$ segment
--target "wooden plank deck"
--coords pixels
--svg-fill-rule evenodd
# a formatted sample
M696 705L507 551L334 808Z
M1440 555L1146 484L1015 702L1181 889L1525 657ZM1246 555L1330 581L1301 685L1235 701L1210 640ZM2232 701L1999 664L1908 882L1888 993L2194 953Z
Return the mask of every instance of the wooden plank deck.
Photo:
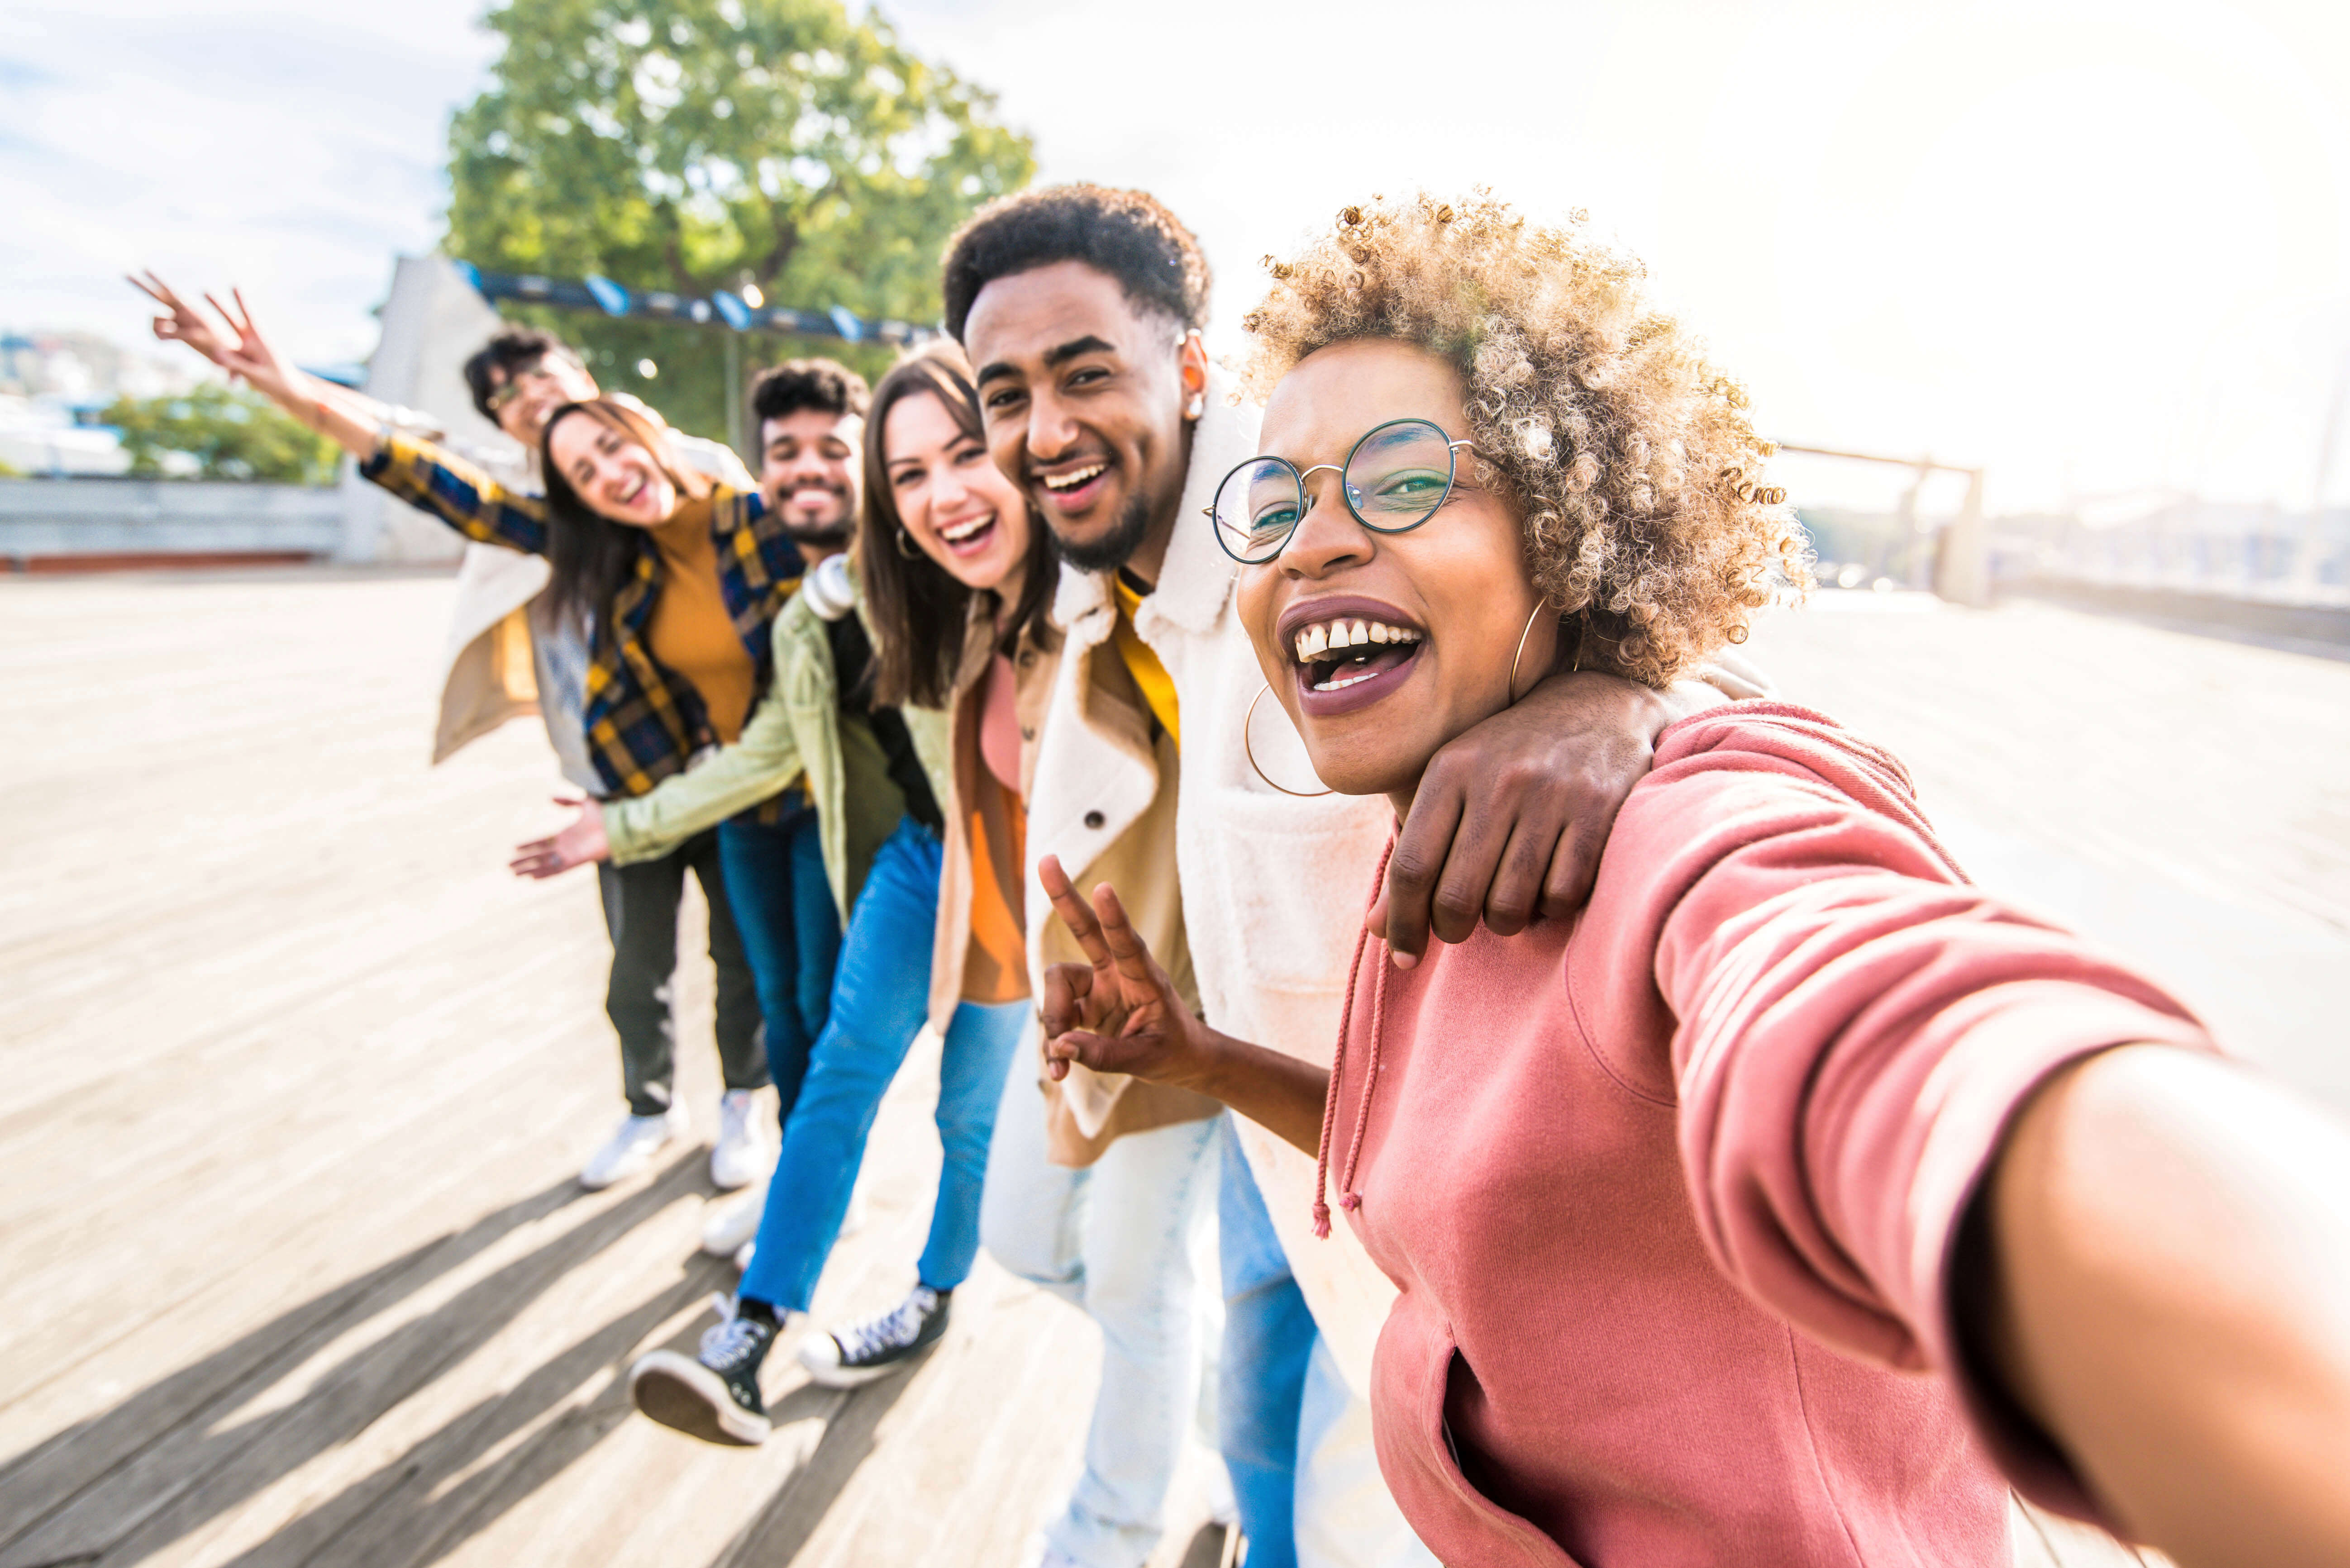
M619 1110L616 1056L599 1008L605 946L590 880L518 885L502 868L513 842L555 820L544 741L520 723L428 770L429 676L451 597L447 579L307 573L0 583L0 664L14 699L0 714L9 874L0 884L0 1067L16 1085L0 1130L0 1568L155 1564L960 1565L1013 1563L1074 1469L1098 1351L1083 1318L981 1262L947 1342L913 1374L847 1397L775 1379L780 1435L756 1453L702 1448L629 1416L619 1376L644 1347L691 1345L731 1272L694 1250L710 1189L698 1149L640 1181L590 1196L571 1177ZM2185 930L2241 919L2338 959L2350 928L2350 810L2341 770L2350 669L2043 611L1900 613L1873 606L1769 626L1756 649L1794 695L1846 716L1909 756L1929 804L2059 901L2139 908L2135 877L2168 888ZM906 1287L936 1169L920 1054L885 1106L865 1179L872 1219L834 1255L817 1318L886 1303ZM706 965L683 967L681 1088L705 1125L716 1091ZM2346 1083L2335 1038L2288 1041L2279 1064L2322 1088ZM2113 1556L2053 1527L2019 1532L2021 1561L2080 1564ZM1198 1475L1183 1481L1161 1564L1182 1558L1203 1511ZM2318 973L2292 965L2283 1009L2312 1007ZM2208 734L2220 755L2182 763L2179 737Z

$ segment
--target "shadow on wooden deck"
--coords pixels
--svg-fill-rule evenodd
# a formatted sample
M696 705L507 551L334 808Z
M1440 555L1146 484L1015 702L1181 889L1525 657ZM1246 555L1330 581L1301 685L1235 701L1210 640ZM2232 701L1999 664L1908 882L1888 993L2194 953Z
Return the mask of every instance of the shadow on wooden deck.
M467 1285L442 1304L326 1363L296 1397L240 1420L237 1414L300 1374L325 1350L512 1235L589 1196L570 1180L553 1185L287 1311L213 1353L36 1446L0 1469L0 1568L56 1568L149 1557L252 1501L483 1347L523 1307L681 1198L702 1190L698 1147L612 1205ZM242 1568L315 1563L421 1565L440 1562L629 1419L624 1368L654 1329L732 1278L712 1260L567 1345L508 1388L463 1410L394 1459L303 1510L266 1540L227 1560ZM910 1379L899 1376L848 1397L805 1386L777 1403L777 1424L834 1410L819 1445L719 1561L721 1564L785 1562L805 1543L873 1446L877 1428ZM601 1375L608 1380L590 1401L559 1408ZM690 1350L699 1325L688 1325L671 1343Z

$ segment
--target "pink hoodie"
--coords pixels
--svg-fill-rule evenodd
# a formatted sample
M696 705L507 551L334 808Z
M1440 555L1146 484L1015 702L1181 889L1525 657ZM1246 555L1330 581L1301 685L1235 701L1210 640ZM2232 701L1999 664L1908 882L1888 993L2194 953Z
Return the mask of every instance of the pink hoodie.
M2007 1564L2003 1485L1977 1435L2028 1496L2078 1515L2094 1510L2061 1459L1968 1377L1955 1353L1949 1273L1959 1221L2011 1115L2050 1071L2099 1047L2146 1040L2210 1049L2204 1031L2177 1001L2092 946L1976 892L1933 839L1898 763L1804 709L1748 701L1677 724L1617 821L1586 911L1505 940L1484 931L1399 973L1367 937L1357 955L1323 1144L1339 1202L1400 1294L1378 1341L1371 1403L1382 1470L1415 1531L1447 1564L1614 1568Z

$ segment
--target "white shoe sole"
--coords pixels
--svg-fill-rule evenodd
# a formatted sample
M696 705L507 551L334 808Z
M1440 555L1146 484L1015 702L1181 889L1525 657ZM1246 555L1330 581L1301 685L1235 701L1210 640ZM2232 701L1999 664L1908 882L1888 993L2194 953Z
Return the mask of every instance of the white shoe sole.
M844 1390L860 1387L910 1369L920 1364L941 1341L935 1341L911 1355L875 1367L851 1368L841 1365L827 1351L836 1344L828 1334L818 1334L803 1343L795 1357L813 1383L829 1388Z
M593 1168L583 1169L577 1179L579 1186L588 1191L601 1191L641 1175L650 1168L653 1162L652 1153L623 1162L618 1168L608 1171L598 1171Z
M710 1167L711 1181L722 1191L739 1191L754 1185L759 1180L759 1163L764 1150L754 1149L751 1155L741 1159L738 1168L729 1168L730 1161L723 1160L718 1152L713 1152Z
M658 1351L643 1356L630 1368L629 1395L637 1409L659 1424L716 1445L755 1447L764 1444L773 1431L770 1419L743 1411L731 1397L722 1378L697 1361L672 1351Z
M715 1210L705 1221L701 1241L702 1251L712 1256L731 1257L755 1240L764 1211L764 1192L753 1192L712 1207Z

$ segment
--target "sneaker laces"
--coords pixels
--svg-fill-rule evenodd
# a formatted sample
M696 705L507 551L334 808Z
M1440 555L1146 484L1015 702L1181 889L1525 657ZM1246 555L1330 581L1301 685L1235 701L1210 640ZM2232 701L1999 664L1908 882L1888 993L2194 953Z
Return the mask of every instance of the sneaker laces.
M848 1325L833 1335L842 1350L844 1362L853 1365L870 1358L882 1351L899 1349L914 1342L928 1317L935 1310L940 1297L927 1286L919 1286L900 1305L863 1323Z
M712 1299L723 1315L719 1323L704 1332L700 1343L700 1361L713 1371L731 1372L742 1365L768 1337L768 1325L740 1315L733 1299L722 1294Z

